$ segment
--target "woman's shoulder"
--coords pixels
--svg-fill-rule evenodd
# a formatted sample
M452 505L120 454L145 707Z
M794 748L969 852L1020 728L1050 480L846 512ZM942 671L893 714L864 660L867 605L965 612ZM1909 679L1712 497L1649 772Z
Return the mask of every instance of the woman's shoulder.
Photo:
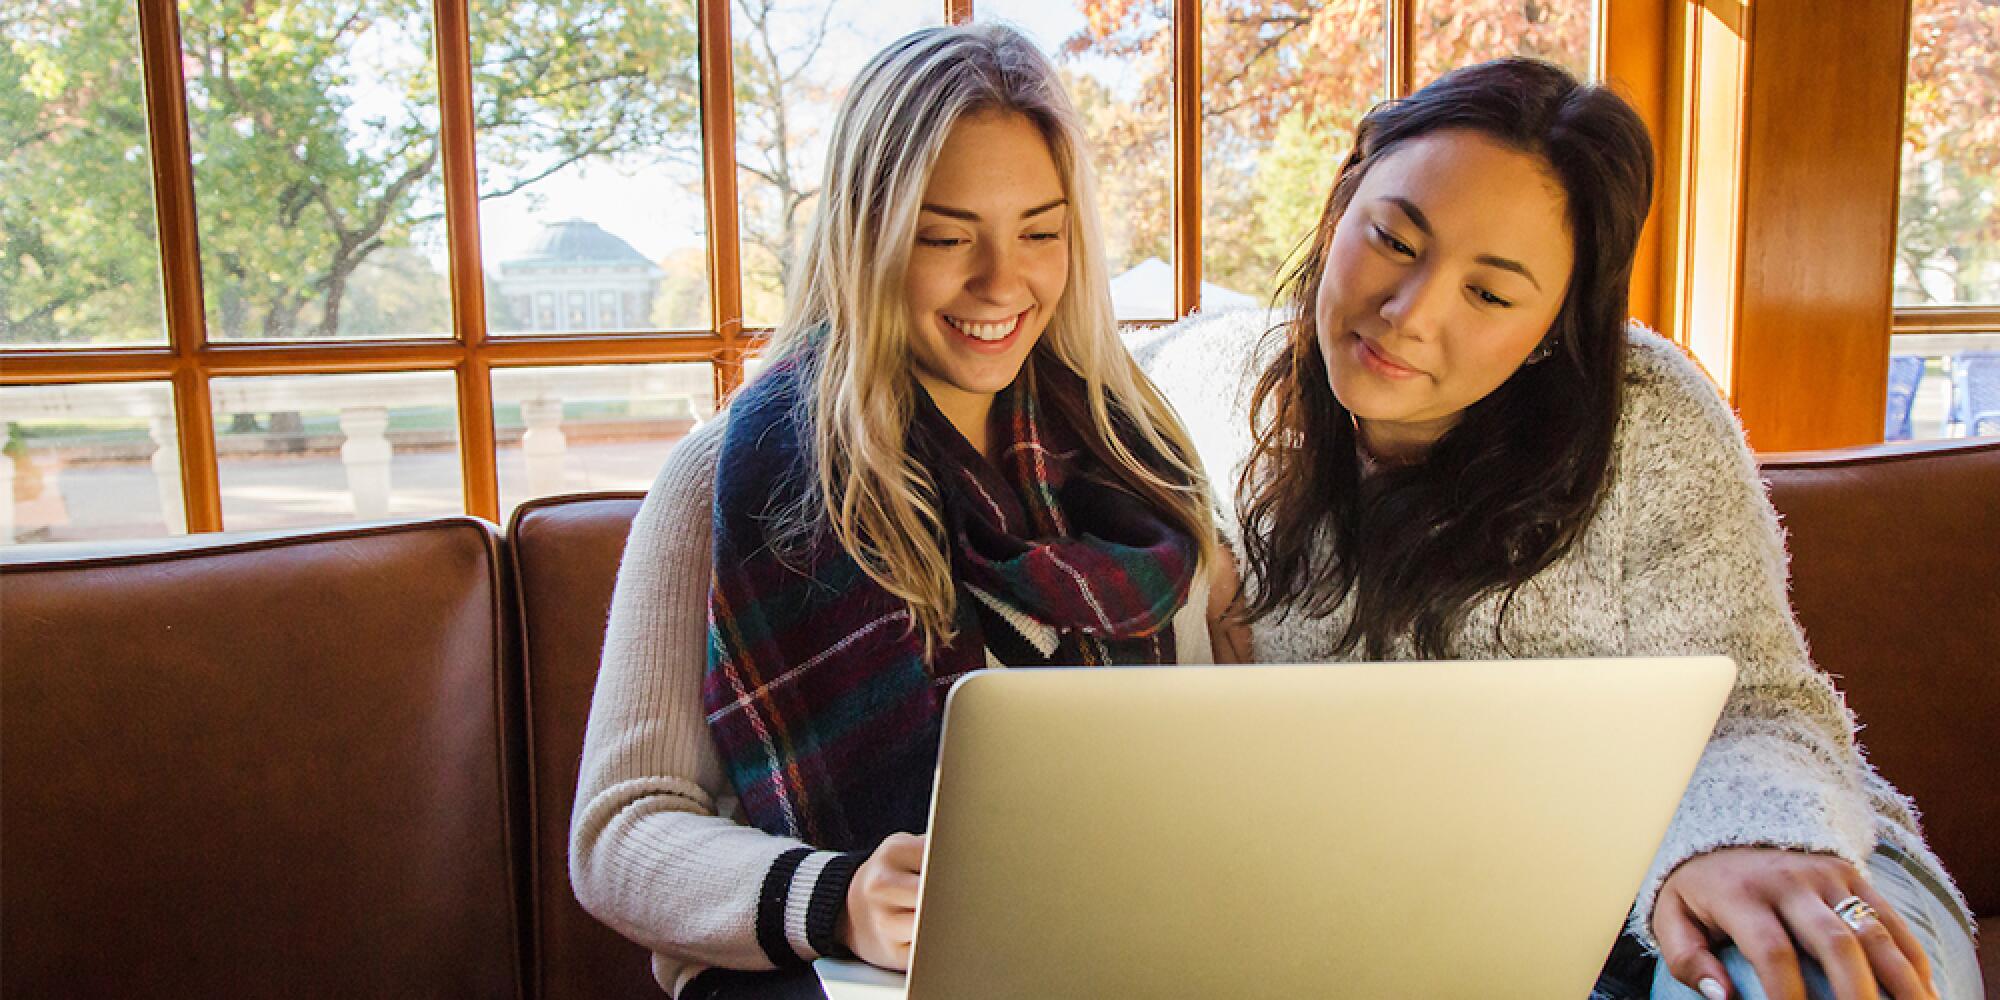
M804 402L803 377L796 359L781 359L737 390L716 418L727 425L718 433L715 445L720 468L716 475L718 494L726 494L732 502L769 496L785 487L802 467L812 442L809 409Z
M1687 350L1635 321L1628 326L1621 428L1625 436L1642 435L1649 439L1690 435L1701 437L1742 440L1742 429L1718 385Z
M795 420L803 397L801 363L796 357L772 360L767 368L737 388L717 416L728 415L732 438L746 434L765 436L773 426Z
M1627 348L1625 364L1625 385L1627 400L1649 404L1668 403L1691 404L1700 409L1718 409L1727 413L1727 407L1718 385L1689 351L1637 321L1632 321L1627 328Z
M1616 435L1614 477L1628 484L1648 483L1645 493L1657 501L1677 492L1706 494L1757 481L1755 463L1740 423L1718 386L1685 349L1635 322L1628 331L1628 347L1621 419Z
M1133 331L1127 335L1127 344L1137 363L1174 409L1188 431L1212 479L1219 482L1233 481L1238 464L1249 450L1250 438L1248 411L1250 395L1274 339L1264 335L1278 322L1273 313L1261 308L1242 308L1195 314L1167 326Z
M1184 369L1211 378L1225 368L1236 370L1250 367L1266 332L1278 323L1274 312L1260 307L1239 307L1205 312L1198 311L1169 325L1131 329L1124 336L1128 348L1142 369L1157 382L1163 374L1176 374Z
M727 432L729 410L725 407L713 417L697 425L687 436L676 442L663 463L649 492L649 498L674 507L707 510L712 500L723 440Z

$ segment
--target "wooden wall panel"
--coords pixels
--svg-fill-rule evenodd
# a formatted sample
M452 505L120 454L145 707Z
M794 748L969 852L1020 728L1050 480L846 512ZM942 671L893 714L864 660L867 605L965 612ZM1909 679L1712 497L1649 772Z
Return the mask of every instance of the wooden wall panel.
M1598 22L1596 53L1598 77L1631 102L1651 131L1655 148L1656 167L1653 209L1640 239L1631 288L1630 314L1658 330L1662 327L1663 255L1664 237L1680 201L1673 155L1679 148L1679 123L1673 116L1668 91L1674 75L1669 72L1672 49L1669 43L1673 4L1665 0L1602 0Z
M1730 396L1756 449L1770 451L1837 447L1880 440L1885 395L1909 0L1852 0L1814 5L1778 0L1669 0L1667 114L1681 129L1663 174L1678 211L1663 219L1661 307L1664 326L1692 351Z
M1851 0L1827 4L1768 2L1752 5L1742 202L1740 296L1733 356L1733 398L1756 448L1776 451L1840 446L1881 441L1885 400L1909 8L1908 0Z

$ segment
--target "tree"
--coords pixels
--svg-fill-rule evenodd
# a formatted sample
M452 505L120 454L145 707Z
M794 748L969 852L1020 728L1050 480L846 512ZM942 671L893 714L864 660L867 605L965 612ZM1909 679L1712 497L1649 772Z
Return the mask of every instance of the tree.
M138 34L134 4L62 0L39 5L13 4L0 20L0 187L0 344L51 343L73 340L163 341L157 244L147 152L141 67L132 56Z
M2000 5L1978 0L1915 0L1912 12L1912 34L1903 143L1903 176L1898 233L1898 303L1903 304L1946 304L1956 302L2000 302L2000 183Z
M739 227L742 243L742 291L745 322L752 326L775 324L783 312L784 281L790 271L819 196L825 140L847 88L873 50L914 24L870 24L865 0L734 0L732 10L737 141Z
M434 233L442 208L438 101L427 0L187 0L180 5L205 292L213 336L274 338L385 335L426 331L375 327L395 313L345 308L356 279L372 256ZM8 151L0 192L0 343L100 341L157 335L157 237L145 164L145 112L132 4L58 0L24 9L0 28L8 47L0 56L0 140ZM474 121L480 136L482 198L518 191L578 160L636 150L698 155L699 143L692 4L627 4L610 0L473 0ZM444 283L428 280L433 305L402 315L435 323Z
M791 268L798 243L818 192L818 179L805 154L817 133L811 122L830 119L830 114L812 114L811 104L831 105L834 89L814 72L828 39L839 0L819 4L816 10L788 11L776 0L736 0L734 7L734 82L739 134L739 228L743 245L744 312L751 324L775 322L782 310L782 283ZM803 37L788 40L780 21L805 24Z
M1317 4L1277 0L1215 0L1202 6L1203 273L1206 280L1262 297L1272 288L1283 260L1310 230L1361 115L1386 93L1383 9L1375 0L1329 0ZM1126 63L1138 86L1127 100L1114 100L1106 87L1072 86L1098 145L1098 162L1120 168L1106 171L1106 212L1112 219L1133 219L1132 246L1165 246L1170 238L1171 210L1159 201L1168 191L1159 183L1131 184L1129 163L1170 163L1171 45L1169 0L1077 0L1086 26L1064 44L1063 54L1070 63L1107 59ZM1420 82L1454 66L1508 54L1541 55L1580 71L1587 68L1593 5L1583 0L1471 0L1420 6L1415 57Z

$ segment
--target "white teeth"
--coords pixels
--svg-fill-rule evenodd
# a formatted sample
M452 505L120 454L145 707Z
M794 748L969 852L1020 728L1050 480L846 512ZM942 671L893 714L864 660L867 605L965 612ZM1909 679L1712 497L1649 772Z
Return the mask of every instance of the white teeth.
M947 315L945 318L950 325L961 332L975 339L990 342L1001 340L1013 332L1019 320L1019 315L1000 322L971 322Z

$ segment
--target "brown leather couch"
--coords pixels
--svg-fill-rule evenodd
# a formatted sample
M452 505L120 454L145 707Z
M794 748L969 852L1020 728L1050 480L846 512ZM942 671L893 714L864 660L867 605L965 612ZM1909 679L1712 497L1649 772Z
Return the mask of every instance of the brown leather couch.
M504 541L487 523L464 517L277 535L205 537L82 548L51 546L0 552L0 993L9 996L445 996L557 998L657 996L644 952L588 917L569 893L565 851L577 762L617 560L639 495L601 494L542 499L520 509ZM1841 677L1877 765L1924 807L1929 834L1987 926L1988 997L2000 998L2000 738L2000 441L1767 457L1764 467L1792 538L1795 601L1818 663Z
M24 548L6 553L0 571L0 990L7 997L523 996L529 912L522 882L527 808L515 617L508 604L502 541L489 523L466 517L295 534L199 537L78 550Z
M1919 805L1929 840L1981 919L1980 951L1988 998L2000 998L2000 439L1971 443L1904 443L1834 451L1765 455L1760 463L1789 536L1793 603L1816 663L1834 676L1864 728L1861 740L1880 771Z

